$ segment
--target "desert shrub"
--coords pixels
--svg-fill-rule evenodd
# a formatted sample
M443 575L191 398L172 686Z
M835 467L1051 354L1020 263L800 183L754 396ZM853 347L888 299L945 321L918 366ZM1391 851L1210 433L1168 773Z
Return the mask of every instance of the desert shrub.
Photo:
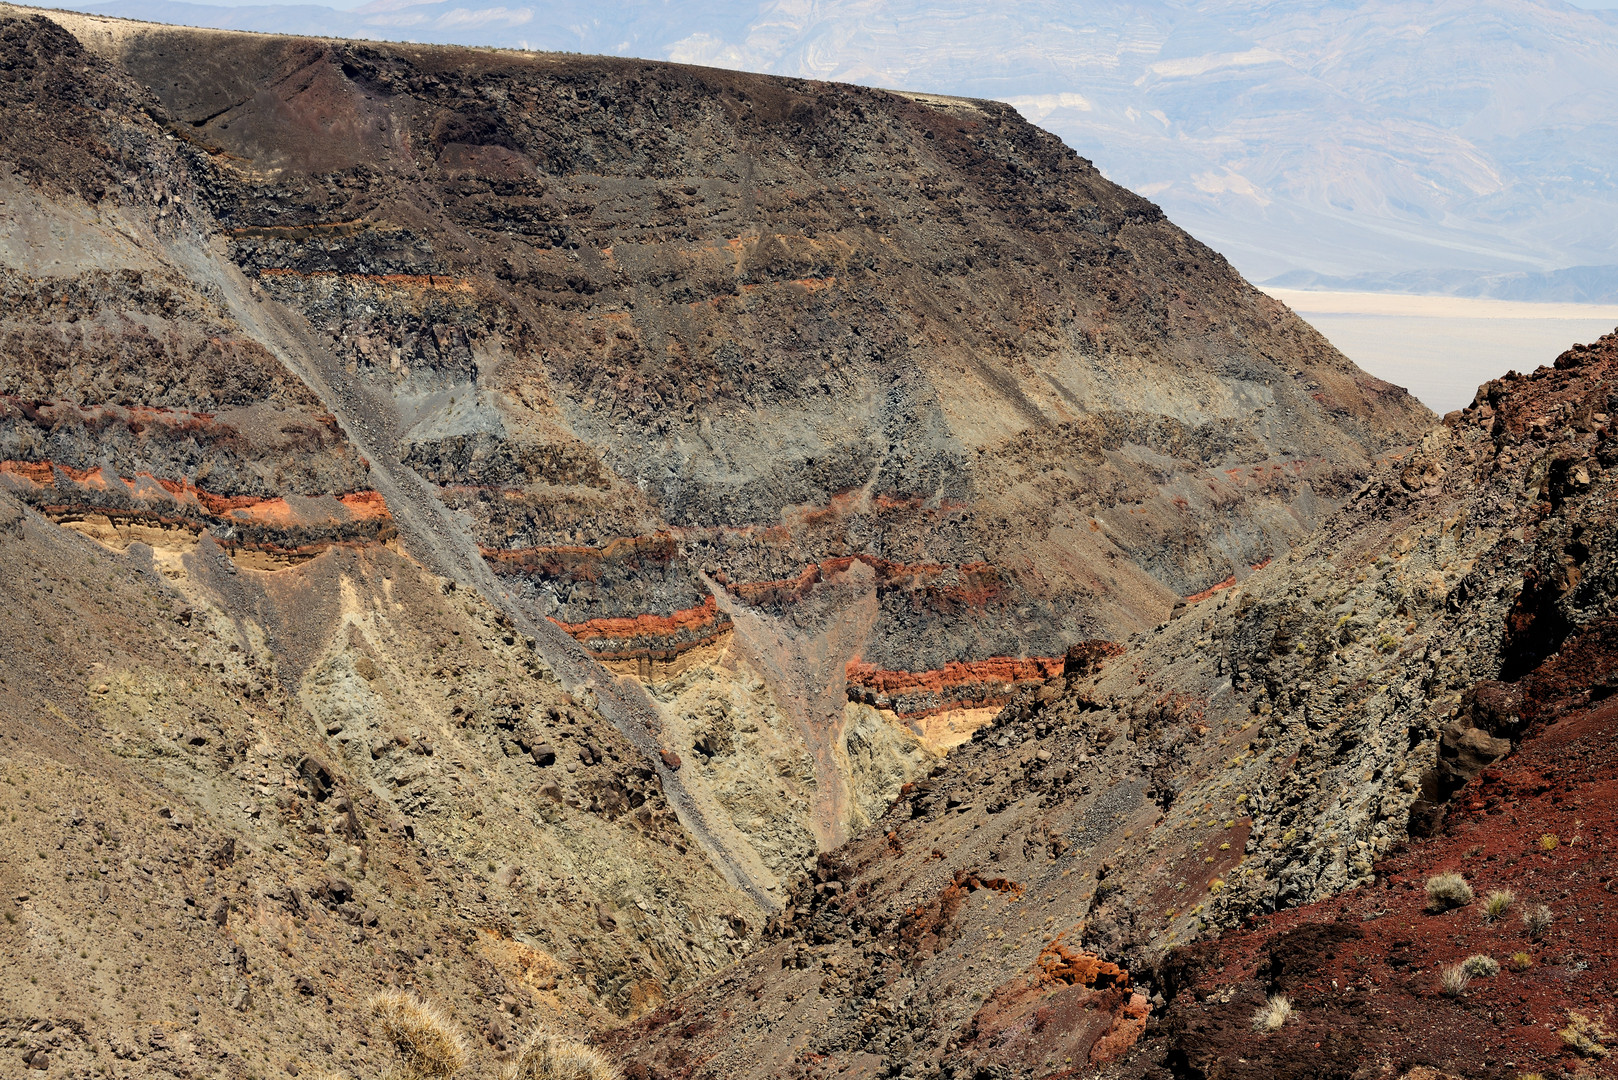
M1569 1012L1569 1024L1558 1033L1569 1049L1584 1057L1599 1058L1607 1056L1608 1050L1604 1044L1612 1039L1612 1034L1606 1030L1600 1020L1591 1018L1579 1013Z
M620 1080L621 1074L604 1056L594 1049L541 1028L532 1033L501 1073L502 1080Z
M1533 962L1532 958L1529 953L1522 951L1518 951L1509 958L1509 965L1513 971L1521 973L1526 971L1532 966Z
M1485 978L1492 977L1498 973L1501 965L1493 958L1485 954L1476 954L1466 957L1461 966L1469 976Z
M1427 911L1434 913L1438 913L1469 904L1473 899L1474 895L1470 886L1459 873L1446 873L1431 877L1426 881L1427 900Z
M1251 1023L1254 1030L1265 1032L1279 1030L1290 1018L1293 1011L1293 1005L1290 998L1283 996L1272 996L1254 1012Z
M403 991L388 991L370 998L369 1007L383 1035L400 1057L404 1075L412 1080L434 1080L452 1075L466 1065L467 1054L461 1033L447 1014L437 1007Z
M1548 906L1542 904L1526 909L1522 915L1522 920L1531 937L1537 939L1551 926L1555 918Z
M1493 923L1503 916L1515 900L1515 894L1509 890L1496 890L1491 892L1485 897L1482 915L1485 921Z
M1442 969L1440 976L1441 991L1448 997L1457 997L1464 992L1470 981L1471 977L1464 964L1455 964Z
M1554 851L1559 845L1559 838L1553 834L1547 834L1542 836L1539 843L1542 850L1547 852Z

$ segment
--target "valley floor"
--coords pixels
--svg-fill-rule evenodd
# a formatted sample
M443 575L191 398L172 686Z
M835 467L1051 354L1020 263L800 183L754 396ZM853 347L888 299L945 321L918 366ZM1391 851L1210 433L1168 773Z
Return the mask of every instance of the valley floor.
M1440 415L1470 404L1476 386L1524 364L1523 358L1553 356L1570 341L1591 341L1618 326L1618 305L1535 303L1470 298L1269 288L1265 291L1290 307L1365 370L1408 390Z

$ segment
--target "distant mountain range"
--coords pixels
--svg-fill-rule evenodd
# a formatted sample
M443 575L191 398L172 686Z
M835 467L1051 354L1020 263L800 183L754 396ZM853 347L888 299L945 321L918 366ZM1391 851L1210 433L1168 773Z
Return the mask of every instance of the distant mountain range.
M1096 162L1108 176L1158 201L1171 216L1260 282L1549 300L1618 301L1618 12L1583 10L1552 0L1240 0L1234 2L1017 0L993 4L952 0L603 0L481 6L474 0L381 0L347 11L312 5L213 6L153 0L114 0L84 9L132 18L224 28L625 55L1006 100Z

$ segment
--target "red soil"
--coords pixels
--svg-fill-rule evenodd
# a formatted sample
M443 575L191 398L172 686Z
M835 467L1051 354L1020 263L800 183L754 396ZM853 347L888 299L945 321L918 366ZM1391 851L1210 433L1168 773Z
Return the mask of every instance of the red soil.
M1618 988L1618 873L1611 847L1618 808L1618 698L1602 698L1618 667L1618 628L1608 625L1588 630L1520 684L1532 726L1519 749L1463 787L1450 804L1442 835L1413 842L1378 866L1377 883L1326 902L1266 917L1247 930L1182 950L1168 961L1165 981L1176 995L1161 1029L1173 1077L1302 1078L1397 1076L1420 1064L1468 1077L1515 1077L1522 1073L1618 1075L1612 1059L1575 1054L1560 1034L1574 1012L1614 1031ZM1428 911L1427 878L1451 871L1465 876L1477 900L1437 915ZM1473 978L1456 997L1443 993L1442 970L1481 953L1502 965L1497 975ZM1249 1020L1269 993L1290 995L1297 1013L1281 1029L1259 1035ZM1516 897L1501 918L1484 918L1486 895L1507 890ZM1525 925L1523 914L1546 905L1554 920L1539 934Z

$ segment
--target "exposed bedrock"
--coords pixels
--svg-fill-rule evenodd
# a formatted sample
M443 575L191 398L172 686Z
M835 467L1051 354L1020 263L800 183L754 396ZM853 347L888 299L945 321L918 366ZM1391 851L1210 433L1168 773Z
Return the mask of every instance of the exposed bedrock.
M1307 542L1232 587L1211 593L1120 650L1094 644L1074 648L1059 680L1025 691L878 820L801 876L757 953L613 1037L642 1077L901 1075L936 1078L1090 1075L1141 1080L1208 1080L1212 1077L1516 1077L1528 1070L1571 1074L1606 1055L1613 869L1605 838L1618 648L1618 524L1611 492L1618 472L1618 332L1535 371L1490 382L1403 457L1386 463ZM1271 995L1289 995L1297 1012L1270 1025L1254 1020ZM1470 879L1435 902L1425 884L1442 873ZM1096 972L1111 964L1112 984L1054 977L1058 971ZM1446 969L1471 964L1471 988L1444 985Z
M570 690L594 693L731 881L768 908L802 860L861 826L1016 694L1054 673L1074 642L1121 639L1163 620L1179 600L1235 584L1325 520L1382 456L1409 442L1432 418L1404 392L1367 376L1211 252L1004 105L631 61L344 43L185 30L7 8L3 193L0 332L14 358L0 374L0 476L29 504L105 543L184 553L203 538L271 570L340 545L393 544L437 574L488 595ZM711 742L719 711L747 739Z

